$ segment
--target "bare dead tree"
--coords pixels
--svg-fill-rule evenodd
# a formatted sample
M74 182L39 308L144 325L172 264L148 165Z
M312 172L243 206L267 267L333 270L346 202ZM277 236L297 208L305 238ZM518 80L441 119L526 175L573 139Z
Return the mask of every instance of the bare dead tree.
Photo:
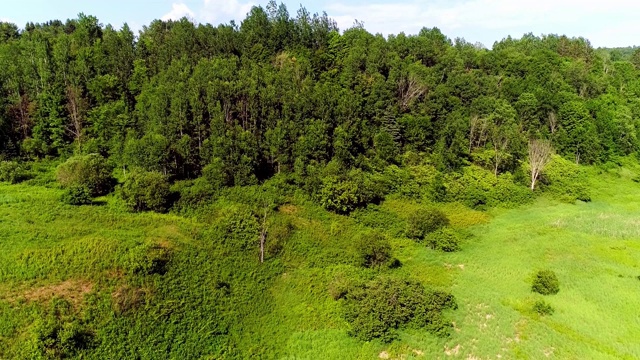
M493 139L492 142L494 146L494 174L497 178L498 174L499 167L508 157L506 151L509 145L510 139L506 136L498 136Z
M85 114L87 110L87 102L82 96L81 91L75 87L69 85L66 90L67 100L67 109L69 113L70 121L66 129L74 138L78 142L79 146L81 144L84 121Z
M265 205L263 219L261 227L260 238L259 236L260 242L260 262L262 263L264 262L264 258L265 246L267 235L268 230L267 229L267 217L269 209L269 207Z
M531 190L533 191L535 188L536 182L540 174L544 169L549 162L552 149L550 141L546 140L539 140L535 139L529 141L528 147L529 159L529 163L531 174Z
M417 99L425 95L428 89L426 85L420 82L415 75L410 75L403 78L398 82L398 90L400 98L400 105L403 110L407 110L411 103Z
M548 116L549 129L553 135L556 132L558 124L556 115L554 112L550 112Z
M470 118L469 148L469 153L475 148L483 147L487 141L488 135L488 122L486 118L481 118L475 115Z

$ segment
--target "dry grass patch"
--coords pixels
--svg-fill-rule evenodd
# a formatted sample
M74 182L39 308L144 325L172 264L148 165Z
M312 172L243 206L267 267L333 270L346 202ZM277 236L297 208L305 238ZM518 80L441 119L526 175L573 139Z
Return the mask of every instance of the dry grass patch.
M62 298L70 302L73 306L77 308L87 294L93 290L94 286L92 282L85 280L71 279L55 284L47 285L35 288L32 288L14 292L6 298L11 302L21 301L32 302L45 302L50 300L55 297Z

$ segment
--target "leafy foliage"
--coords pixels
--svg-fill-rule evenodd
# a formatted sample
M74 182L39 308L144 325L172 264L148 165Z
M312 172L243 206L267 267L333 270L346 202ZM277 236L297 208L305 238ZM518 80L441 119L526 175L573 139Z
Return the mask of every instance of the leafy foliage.
M169 183L167 177L157 172L150 172L134 171L127 175L125 181L120 190L122 198L130 209L134 211L145 211L149 210L159 212L163 212L167 210L169 204L171 192Z
M440 210L436 208L425 208L416 210L413 214L411 214L407 222L407 226L406 233L408 237L419 240L425 239L429 234L449 225L449 220L445 214Z
M87 186L81 185L72 185L66 189L64 193L61 198L61 202L71 205L88 205L92 203L92 199L91 192Z
M534 279L532 283L532 291L539 293L543 295L553 295L559 293L559 281L554 271L548 270L542 270L537 272Z
M376 338L386 342L393 340L396 335L396 330L408 326L423 327L432 332L444 335L450 326L445 320L442 313L444 310L458 308L455 299L452 295L440 292L429 292L419 283L387 277L382 277L349 290L344 299L344 308L345 318L350 322L352 334L360 339L368 341Z
M444 185L446 189L446 198L451 201L458 201L470 207L477 208L501 206L516 206L530 202L533 196L527 187L515 183L511 174L502 174L496 177L495 175L488 171L476 166L471 166L464 169L461 174L455 173L449 175L447 180Z
M538 314L542 316L552 315L555 311L553 307L550 304L543 300L538 300L534 303L533 307L533 311Z
M72 157L58 167L56 174L57 180L63 187L68 188L75 186L86 187L92 196L98 196L107 194L113 189L115 181L112 175L113 167L109 165L106 159L97 154L84 155Z
M432 249L441 251L446 252L454 252L460 249L461 236L458 231L452 229L447 227L439 229L427 235L425 239L425 243Z
M584 201L590 201L590 196L586 176L581 168L576 164L556 155L552 159L542 177L542 181L546 186L546 190L557 196L561 199L568 202L573 202L577 200Z
M378 268L390 264L392 260L391 253L391 247L385 235L379 232L373 232L360 234L355 241L355 245L358 257L358 265L369 268Z
M0 161L0 181L8 182L14 184L21 182L28 179L29 175L28 173L21 164L15 161Z

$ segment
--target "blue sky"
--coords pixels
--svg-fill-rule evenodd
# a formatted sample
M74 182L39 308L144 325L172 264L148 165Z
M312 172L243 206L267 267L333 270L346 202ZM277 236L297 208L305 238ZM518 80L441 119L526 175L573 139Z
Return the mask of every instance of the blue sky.
M386 34L404 32L408 34L416 33L423 27L438 27L450 38L462 37L471 42L479 42L489 47L496 41L508 36L519 37L525 33L531 32L537 35L551 33L587 37L594 46L628 46L640 44L640 21L635 20L640 13L640 1L632 0L587 1L583 0L426 0L422 1L406 0L380 0L374 1L352 0L302 1L284 1L291 15L295 15L301 2L311 13L325 11L336 20L341 30L350 27L356 19L361 20L369 32ZM11 1L5 0L0 7L0 20L14 22L22 28L27 21L41 22L53 19L75 18L80 12L98 17L103 24L110 23L118 28L126 21L135 31L156 18L175 19L186 16L197 22L226 23L233 19L241 21L253 5L266 5L266 0L96 0L29 0Z

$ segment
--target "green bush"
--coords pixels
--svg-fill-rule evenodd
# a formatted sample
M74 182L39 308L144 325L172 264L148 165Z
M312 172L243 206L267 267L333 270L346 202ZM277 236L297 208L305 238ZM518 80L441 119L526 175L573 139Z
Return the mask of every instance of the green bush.
M266 243L266 251L267 255L274 256L278 255L284 250L286 243L291 237L294 230L294 226L289 217L277 217L269 222Z
M233 248L244 250L255 249L256 255L259 248L259 239L261 226L256 217L251 210L249 206L242 205L228 207L223 215L214 225L210 234L212 235L214 241L219 241Z
M385 265L389 265L392 260L391 251L391 247L387 238L381 232L367 232L359 235L356 239L355 244L357 255L358 265L369 268L378 268Z
M66 189L61 198L61 202L71 205L87 205L92 204L91 192L87 186L81 185L73 185Z
M543 187L544 191L551 193L563 201L569 202L573 202L577 200L584 201L591 201L586 175L580 166L557 155L553 155L551 160L542 174L540 181Z
M74 317L72 305L66 300L56 297L50 303L49 308L46 308L30 329L32 336L25 344L25 348L28 358L45 359L59 359L73 357L78 355L78 353L95 345L94 334L79 321Z
M349 181L340 181L336 176L331 176L323 179L323 184L319 194L321 205L330 211L338 213L347 214L354 210L359 205L358 189L356 183Z
M543 295L548 295L557 294L559 291L559 281L554 271L548 270L541 270L536 274L532 284L532 291L539 293Z
M447 334L449 326L442 316L442 310L458 308L455 299L452 295L440 292L429 292L418 282L383 277L371 281L365 284L351 287L346 294L342 296L344 303L344 316L351 325L350 334L362 340L369 341L377 338L385 342L391 342L396 336L396 330L408 326L423 328L441 335Z
M405 232L406 225L404 220L394 212L385 209L378 205L371 204L365 208L360 208L351 213L350 216L358 223L365 226L386 231L393 236L398 237L402 236Z
M130 209L134 211L148 211L165 212L169 205L171 193L169 183L167 177L158 172L142 172L134 171L128 174L121 189L121 194L122 198Z
M408 219L407 224L406 235L410 238L418 240L423 240L429 234L444 227L449 225L449 220L443 212L436 208L423 208L415 211Z
M158 244L143 244L132 248L124 259L125 262L124 267L129 273L139 275L147 275L158 274L162 275L166 272L168 263L170 262L171 253L169 249Z
M511 174L507 173L501 174L496 177L493 173L475 165L463 169L462 173L452 173L447 176L444 185L446 192L445 200L453 202L459 202L473 208L479 208L501 206L516 206L530 202L533 198L532 192L525 186L516 184Z
M56 177L58 181L63 187L68 188L75 186L84 186L88 188L92 197L108 194L112 191L115 184L115 180L112 175L113 167L109 165L106 159L97 154L91 154L79 156L71 157L64 163L58 166L56 173Z
M22 165L17 162L13 161L0 161L0 181L7 182L14 184L27 180L29 176L28 172L24 169Z
M545 301L543 300L539 300L534 303L533 307L533 311L538 314L542 316L548 315L552 315L555 311L551 305Z
M429 234L425 239L427 246L432 249L447 252L451 252L458 251L460 248L461 235L458 232L450 228L443 228Z
M205 178L201 177L193 181L184 181L176 182L171 188L172 192L179 194L179 199L176 204L176 208L183 210L193 209L198 206L209 202L218 194L218 190L213 187Z

